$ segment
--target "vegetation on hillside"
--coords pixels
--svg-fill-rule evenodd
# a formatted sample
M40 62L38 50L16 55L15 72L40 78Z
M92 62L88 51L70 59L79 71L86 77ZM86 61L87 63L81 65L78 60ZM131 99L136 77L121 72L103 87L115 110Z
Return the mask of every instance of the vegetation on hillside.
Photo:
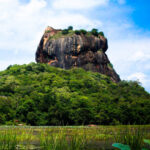
M145 91L143 87L137 82L133 81L122 81L118 84L114 83L106 76L99 73L87 72L84 70L79 68L75 68L70 70L65 70L58 68L52 67L46 64L41 64L31 63L28 65L18 65L10 66L4 71L0 72L0 124L12 124L16 122L22 122L31 125L72 125L95 124L101 124L105 125L116 124L146 124L150 123L150 94Z
M49 38L50 39L55 39L66 36L71 36L75 34L78 35L83 35L92 36L90 35L99 36L103 36L104 38L104 33L102 31L98 32L98 29L93 29L90 31L88 31L84 29L77 30L73 30L73 28L74 27L70 26L66 29L62 29L64 30L60 31L54 35ZM49 33L51 31L46 31L46 33Z

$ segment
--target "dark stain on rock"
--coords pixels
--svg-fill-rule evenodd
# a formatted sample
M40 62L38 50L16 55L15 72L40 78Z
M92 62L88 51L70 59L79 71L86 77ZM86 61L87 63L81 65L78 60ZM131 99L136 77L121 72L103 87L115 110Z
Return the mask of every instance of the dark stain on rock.
M120 78L113 68L110 67L110 62L105 52L107 51L108 47L108 43L106 38L101 36L97 37L92 35L91 36L80 34L82 35L78 35L74 34L70 36L61 36L60 38L54 39L49 38L51 37L59 32L61 32L61 30L57 30L52 28L53 27L48 27L45 31L45 32L40 42L36 52L36 61L40 63L47 63L52 66L58 67L66 69L69 69L73 67L80 67L86 69L84 70L89 70L94 72L98 72L106 75L110 77L112 81L116 83L120 81Z

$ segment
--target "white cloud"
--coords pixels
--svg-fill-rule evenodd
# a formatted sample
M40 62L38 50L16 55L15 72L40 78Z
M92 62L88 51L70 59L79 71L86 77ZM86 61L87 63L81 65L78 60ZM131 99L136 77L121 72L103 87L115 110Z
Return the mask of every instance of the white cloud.
M0 19L0 34L1 32L0 41L0 50L8 49L12 49L12 51L16 49L25 50L31 50L34 46L34 44L33 44L37 36L42 30L41 25L43 24L38 21L43 22L39 19L42 17L42 9L46 6L43 0L31 0L27 5L23 5L17 0L6 0L5 3L2 1L0 1L0 11L3 17Z
M150 49L149 51L150 45L150 39L149 37L145 38L141 37L137 37L137 35L133 34L132 37L124 37L124 39L120 38L120 41L118 35L118 41L116 36L115 40L111 35L109 42L109 47L108 52L107 52L109 57L117 72L121 77L123 79L137 80L138 79L147 90L150 90L150 77L149 79L150 70L149 72L150 66Z
M142 83L143 86L148 87L149 83L150 85L150 80L147 75L141 72L136 72L138 73L134 73L127 77L129 78L126 79L131 80L137 80Z
M8 66L16 64L21 64L19 65L23 64L27 64L31 62L31 60L30 59L26 59L22 58L24 59L11 60L7 61L9 60L0 60L0 70L5 70Z
M80 10L92 8L96 6L100 6L105 5L108 3L108 0L55 0L53 4L53 7L56 9L63 9L76 10Z
M35 51L38 44L45 28L49 25L58 28L64 28L67 26L72 25L76 28L81 28L79 27L85 28L101 26L101 22L96 20L92 20L88 18L84 15L77 13L71 13L67 11L61 11L61 12L53 10L52 7L50 10L50 8L45 0L31 0L29 3L25 4L20 3L19 0L7 0L3 1L0 1L0 10L1 14L0 19L0 34L1 32L0 41L0 51L8 49L14 51L18 50L27 51L31 51L29 52ZM99 1L95 1L94 4L96 3L100 3Z
M139 73L130 74L132 75L128 76L128 80L138 80L142 82L145 82L146 75L144 73L138 72Z
M109 45L110 45L110 50L109 48L110 55L115 62L116 59L116 61L120 60L129 62L146 61L150 59L150 49L149 51L150 43L150 37L149 39L148 37L143 39L139 38L141 37L137 38L133 35L132 37L124 37L124 39L119 40L114 39L114 41L112 37L111 36L111 41Z

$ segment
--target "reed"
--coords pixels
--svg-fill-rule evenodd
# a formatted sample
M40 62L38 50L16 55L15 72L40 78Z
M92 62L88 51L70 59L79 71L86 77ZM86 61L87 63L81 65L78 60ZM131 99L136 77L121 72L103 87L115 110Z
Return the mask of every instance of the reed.
M0 150L15 150L17 146L18 142L16 133L9 129L10 130L8 130L1 132L0 133Z
M144 127L141 127L139 126L135 128L133 128L129 126L128 125L125 129L121 130L120 131L119 133L115 134L115 142L118 143L123 143L121 144L129 145L131 150L141 150L144 144L144 138L146 135L146 131Z

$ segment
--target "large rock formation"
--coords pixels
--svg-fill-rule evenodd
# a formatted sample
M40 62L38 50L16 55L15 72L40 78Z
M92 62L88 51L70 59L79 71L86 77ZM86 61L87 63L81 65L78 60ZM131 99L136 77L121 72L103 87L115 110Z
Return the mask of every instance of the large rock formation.
M85 69L86 70L90 70L95 72L99 72L108 76L115 82L119 82L120 80L119 76L118 75L113 68L106 54L105 53L108 48L107 39L104 37L99 35L98 37L93 35L83 34L77 35L73 32L66 35L61 35L62 31L60 30L53 29L52 27L47 27L38 47L36 53L36 61L42 63L47 63L52 66L59 67L66 69L69 69L73 67L81 67Z

